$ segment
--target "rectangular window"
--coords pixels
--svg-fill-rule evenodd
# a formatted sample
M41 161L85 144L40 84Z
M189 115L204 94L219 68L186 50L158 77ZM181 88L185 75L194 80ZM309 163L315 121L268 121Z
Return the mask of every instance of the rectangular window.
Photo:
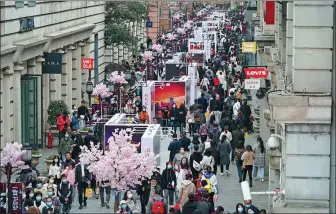
M35 27L34 21L34 17L24 17L26 18L21 18L20 21L20 31L19 31L20 33L33 30Z
M15 1L15 8L23 8L24 6L24 1Z
M35 7L36 5L36 1L28 1L28 7Z

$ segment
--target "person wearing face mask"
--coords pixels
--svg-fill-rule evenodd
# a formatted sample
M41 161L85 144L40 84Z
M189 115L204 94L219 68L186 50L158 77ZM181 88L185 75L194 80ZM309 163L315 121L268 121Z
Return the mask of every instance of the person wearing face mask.
M75 173L73 167L74 169L74 163L70 162L69 162L67 167L66 167L62 173L62 174L66 175L67 179L67 181L71 184L72 188L72 201L74 200L76 191L74 190L76 190L75 179Z
M53 189L53 192L57 192L57 185L55 184L55 180L53 176L49 176L48 178L48 182L44 184L43 185L43 189L46 189L47 191L47 196L48 194L48 190L49 188Z
M171 108L170 111L170 116L171 126L174 130L174 133L176 133L177 123L178 110L176 104L174 103Z
M66 157L66 153L69 153L71 149L71 144L72 146L73 142L68 133L66 133L64 137L61 139L60 144L58 150L59 153L61 157L63 162L65 161Z
M58 192L57 192L59 199L61 203L61 207L62 212L67 213L68 213L71 208L72 200L72 189L71 185L67 180L67 176L64 174L62 174L61 177L61 182L58 187Z
M53 205L52 198L50 197L49 196L46 200L46 206L44 207L43 208L41 213L44 214L59 214L60 212L59 213L59 208L58 208Z
M218 186L217 179L215 174L213 174L211 166L206 166L205 169L205 171L203 175L202 180L206 180L208 184L206 187L207 190L208 188L208 192L210 196L209 199L209 201L212 205L214 208L214 201L216 201L218 197Z
M56 196L53 188L48 188L47 191L47 197L43 198L43 202L48 206L48 204L47 203L49 198L51 198L52 206L58 209L59 211L60 207L60 204L61 206L59 198Z
M140 121L140 123L144 124L148 124L149 122L149 116L148 114L145 105L144 107L143 105L142 110L139 115Z
M146 213L146 207L148 203L151 190L150 182L148 178L145 178L145 179L141 181L141 185L137 187L137 193L140 197L141 209L141 213Z
M36 187L34 190L35 195L37 192L41 192L44 197L47 195L47 191L46 188L43 187L43 183L42 180L37 180Z
M260 212L261 211L257 208L259 207L257 207L252 204L252 200L251 199L248 199L244 200L245 207L244 205L244 207L245 213L250 214L259 214Z
M174 203L174 197L175 187L177 183L176 178L176 176L172 166L173 166L171 162L167 162L166 165L166 169L163 170L162 177L162 185L164 196L164 197L169 204L169 205L173 205Z
M133 213L138 213L137 208L138 207L136 201L133 197L132 191L130 190L129 190L125 192L123 200L126 201L127 206L128 206Z
M125 200L121 200L123 201L120 201L120 205L118 210L117 213L124 214L132 214L132 212L128 206L126 201Z
M244 205L241 203L237 203L236 205L236 209L235 214L247 214L247 213L244 208Z
M38 208L39 208L40 212L42 213L43 208L47 205L42 201L42 193L40 191L36 191L38 192L35 192L35 197L34 206Z
M61 169L61 165L60 161L59 156L55 156L53 161L49 168L49 176L53 177L53 180L55 184L59 184L60 182Z
M180 152L175 155L173 161L174 164L178 164L181 165L181 162L182 158L185 158L183 157L187 158L189 157L189 153L187 151L186 153L184 147L181 147L180 150Z
M91 178L92 177L86 165L82 163L80 163L76 165L75 170L75 185L77 185L78 191L78 197L80 206L79 209L81 209L84 207L82 206L83 204L85 208L87 205L87 197L85 197L86 187L87 189L90 184ZM84 195L84 199L83 201L83 197ZM95 188L92 189L95 190Z

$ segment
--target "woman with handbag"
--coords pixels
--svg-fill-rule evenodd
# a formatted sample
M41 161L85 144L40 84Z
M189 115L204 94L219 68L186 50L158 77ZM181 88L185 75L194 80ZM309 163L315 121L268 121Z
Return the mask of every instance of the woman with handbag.
M167 162L166 165L166 169L163 170L162 175L162 183L161 183L163 190L165 200L166 198L167 204L169 201L169 205L173 205L174 203L174 198L175 186L177 185L176 176L176 175L174 171L173 166L171 162Z
M241 158L241 159L243 162L242 168L243 170L243 181L247 180L246 179L246 175L248 172L249 180L249 186L252 187L252 178L253 160L255 159L255 155L254 154L251 146L249 145L246 146L246 150L243 154Z
M234 152L235 154L235 161L237 168L238 175L239 179L239 182L242 182L242 176L243 172L242 168L243 162L241 159L242 155L243 154L245 150L243 141L242 143L238 143L237 147L236 147Z

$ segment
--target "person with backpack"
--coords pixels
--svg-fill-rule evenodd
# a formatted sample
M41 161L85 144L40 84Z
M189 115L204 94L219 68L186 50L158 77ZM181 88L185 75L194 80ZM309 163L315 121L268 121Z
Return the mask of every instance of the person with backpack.
M149 214L167 214L168 212L168 205L165 199L161 196L162 192L162 190L160 189L155 189L155 192L153 198L151 198L148 202L147 209L146 213Z
M213 158L214 162L213 167L213 171L216 176L217 170L217 165L221 164L220 163L220 153L218 147L217 149L217 144L215 140L211 139L213 138L213 136L210 132L209 136L211 137L210 147L206 149L206 152L209 152Z
M208 133L208 129L206 124L207 123L203 122L199 129L199 133L201 140L202 144L203 143L206 141Z
M202 180L206 180L208 185L204 187L207 189L210 196L209 197L209 201L212 205L213 208L214 206L214 201L216 201L218 196L218 187L216 175L212 172L212 170L211 166L206 166L205 169L204 176L203 174Z
M188 201L183 205L182 210L182 214L191 214L196 210L197 206L197 200L196 202L194 193L189 193L188 196Z
M201 162L203 158L202 154L197 150L199 150L199 146L197 145L194 146L194 151L190 156L190 168L194 179L198 177L199 172L203 171L202 170Z
M199 212L197 213L203 213L201 214L205 213L210 214L214 212L215 212L214 207L214 206L208 201L212 199L210 199L210 194L206 192L203 195L202 200L197 203L197 206L195 211Z
M215 164L214 158L211 154L211 152L207 150L204 154L201 162L200 163L204 171L208 165L209 166L211 167L211 170L213 170L214 162Z
M62 174L61 177L61 182L58 187L58 196L60 200L62 209L61 209L63 213L69 213L71 208L72 200L72 189L71 185L67 180L67 176L64 174Z
M173 205L174 203L174 195L175 189L177 182L175 173L173 169L173 165L171 162L167 162L166 165L166 169L163 170L162 175L162 180L161 184L163 189L164 195L164 197L167 202L169 201L169 205Z
M242 181L242 177L243 173L242 169L243 161L241 159L242 155L244 152L245 151L244 142L240 141L235 149L235 160L237 168L238 175L239 179L239 183L243 182Z
M197 201L201 201L203 198L203 194L207 192L207 189L205 188L208 184L206 180L201 180L201 186L198 188L197 189L195 195L196 202ZM202 175L203 177L203 172Z

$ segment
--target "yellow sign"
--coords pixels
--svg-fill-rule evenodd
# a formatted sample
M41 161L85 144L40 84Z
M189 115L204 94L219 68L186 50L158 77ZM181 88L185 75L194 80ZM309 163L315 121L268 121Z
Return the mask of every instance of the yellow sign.
M99 104L99 98L98 97L94 97L94 102L95 104Z
M256 53L257 47L256 42L242 42L242 53Z

